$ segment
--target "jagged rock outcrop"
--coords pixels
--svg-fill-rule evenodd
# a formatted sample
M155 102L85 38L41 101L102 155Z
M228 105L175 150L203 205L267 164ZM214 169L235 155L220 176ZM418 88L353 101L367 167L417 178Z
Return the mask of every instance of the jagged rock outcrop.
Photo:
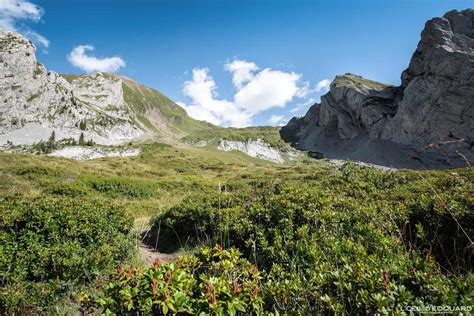
M115 111L104 108L103 103L114 108L123 107L124 103L121 91L121 84L116 79L100 74L79 78L70 83L58 74L52 71L47 71L43 65L37 62L35 54L35 46L19 34L10 31L0 30L0 145L10 142L14 144L27 144L36 142L46 138L54 131L57 139L73 137L77 139L82 132L86 138L98 143L107 144L119 143L143 134L142 130L132 124L129 115L117 115Z
M36 49L34 45L18 33L0 29L0 147L11 148L15 145L30 145L48 139L54 130L56 140L73 138L77 141L82 133L85 140L91 140L98 144L111 145L146 136L160 137L167 140L180 138L193 128L203 129L210 128L209 124L196 121L189 117L183 109L158 91L144 86L128 78L113 74L103 73L84 75L60 75L55 72L46 70L44 66L37 61L35 55Z
M450 11L441 18L435 18L428 21L421 35L421 39L408 67L403 73L399 88L372 81L350 74L339 76L332 82L329 92L321 98L321 103L313 105L304 117L292 119L281 131L282 138L293 143L295 147L318 152L325 157L350 159L396 167L417 168L444 168L468 166L474 162L474 9L459 11Z
M122 81L118 77L108 74L99 73L89 76L80 76L71 80L71 84L75 96L82 101L103 110L110 110L112 106L118 111L127 109L123 94Z

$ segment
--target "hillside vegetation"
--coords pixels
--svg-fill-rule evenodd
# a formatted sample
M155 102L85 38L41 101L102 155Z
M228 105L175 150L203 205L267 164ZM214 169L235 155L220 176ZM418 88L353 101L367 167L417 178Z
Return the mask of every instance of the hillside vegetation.
M140 123L144 124L148 128L162 133L162 136L174 135L179 138L191 133L216 129L219 127L203 121L198 121L189 117L185 110L176 104L170 99L157 90L146 87L134 81L127 78L120 77L123 83L124 98L127 104L131 105L136 116Z
M226 128L217 128L197 131L183 138L183 141L190 143L196 143L200 141L204 141L215 145L222 139L228 140L241 141L245 142L251 140L255 140L259 139L273 147L284 147L288 146L281 138L279 134L279 128L270 126L260 126L258 127L234 128L230 127Z
M110 80L120 80L123 92L123 99L129 107L130 113L135 125L150 132L153 136L165 139L172 139L177 140L189 134L207 131L212 131L220 128L209 123L192 119L181 106L178 105L158 90L147 87L129 78L116 75L112 73L101 73L101 75ZM94 81L90 75L78 75L62 74L61 76L71 84L78 79L89 79L87 83L93 85Z
M210 147L196 148L155 143L141 145L142 153L137 157L76 161L51 157L0 153L0 216L1 290L0 309L6 313L65 313L81 310L86 313L150 314L185 313L191 314L280 313L381 313L402 312L406 306L444 305L467 306L473 305L472 242L474 215L473 185L474 175L471 168L446 171L385 171L348 164L338 167L324 161L303 159L301 163L277 165L234 152L221 152ZM162 252L184 252L188 254L173 262L144 267L136 252L141 239ZM132 229L133 223L146 222L150 217L150 230L141 237Z

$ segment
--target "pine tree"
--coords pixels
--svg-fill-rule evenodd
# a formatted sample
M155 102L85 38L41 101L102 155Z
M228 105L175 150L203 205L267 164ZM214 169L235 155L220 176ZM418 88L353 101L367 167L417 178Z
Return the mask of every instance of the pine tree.
M50 144L51 143L55 143L55 131L53 130L49 139Z
M85 134L81 133L79 139L78 143L80 144L78 145L84 145L85 143L84 135Z
M51 135L46 145L46 150L47 152L51 152L54 148L55 150L56 144L55 135L55 131L53 130Z

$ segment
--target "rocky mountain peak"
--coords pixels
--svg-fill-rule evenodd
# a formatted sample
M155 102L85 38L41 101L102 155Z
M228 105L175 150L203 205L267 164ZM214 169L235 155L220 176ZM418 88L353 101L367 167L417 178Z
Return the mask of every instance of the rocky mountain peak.
M456 80L467 81L472 80L472 59L474 55L474 10L468 9L469 10L459 11L455 10L447 12L443 17L438 17L427 21L424 29L421 34L421 39L408 67L402 74L402 86L405 88L414 77L419 76L434 75Z
M18 51L31 52L34 54L36 51L36 49L32 42L28 40L18 33L4 29L0 29L0 51L7 51L13 53Z
M185 124L206 128L206 125L189 118L184 110L158 91L144 86L128 78L109 73L98 73L83 75L61 75L53 71L47 71L43 65L36 60L36 49L34 45L18 33L0 29L0 147L11 147L15 145L28 146L48 139L54 131L56 139L73 139L77 140L81 137L99 144L110 145L122 143L145 135L172 138L184 134L184 127L170 125Z
M36 47L28 40L18 33L11 31L0 29L0 79L1 77L0 87L5 87L12 81L6 79L8 78L21 80L25 76L30 76L32 77L41 75L44 69L41 65L37 63L36 56Z
M329 92L321 98L321 102L312 106L304 117L292 119L281 131L281 136L298 148L316 151L321 155L332 158L351 159L397 167L422 168L443 168L469 165L474 162L473 144L474 127L474 10L450 11L442 17L429 20L421 34L421 39L408 67L402 74L402 82L399 88L369 80L353 74L338 75L332 83Z
M331 83L330 89L335 89L339 87L347 87L355 89L371 90L375 90L377 91L385 89L391 86L391 85L367 79L361 76L350 73L345 73L347 74L336 76L335 78Z
M114 108L117 110L126 110L126 106L123 94L122 81L119 77L111 74L98 72L99 73L88 75L80 76L70 81L70 83L74 91L74 95L79 99L85 102L102 109L109 109Z

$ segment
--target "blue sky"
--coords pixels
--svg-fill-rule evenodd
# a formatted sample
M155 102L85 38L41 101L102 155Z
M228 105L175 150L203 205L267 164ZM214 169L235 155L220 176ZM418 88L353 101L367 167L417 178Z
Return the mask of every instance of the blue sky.
M0 24L26 33L38 42L38 58L49 69L62 73L82 73L104 68L132 78L146 85L157 89L184 106L195 116L224 125L256 125L279 124L295 115L303 115L311 102L325 92L326 79L332 80L336 75L349 72L392 84L399 84L400 73L406 68L415 49L425 22L429 18L441 15L448 10L473 7L474 1L387 1L313 1L293 0L251 1L197 0L193 1L111 0L0 0L0 5L36 5L39 13L31 12L31 7L23 6L26 15L6 16L7 10L0 11ZM90 60L91 55L107 60ZM74 58L67 58L76 47ZM96 50L91 50L83 45L93 46Z

